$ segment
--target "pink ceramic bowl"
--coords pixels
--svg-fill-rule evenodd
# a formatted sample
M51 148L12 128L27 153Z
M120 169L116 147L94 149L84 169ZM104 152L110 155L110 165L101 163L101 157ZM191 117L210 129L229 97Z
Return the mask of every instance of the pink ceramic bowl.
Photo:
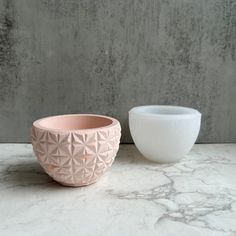
M113 162L119 147L121 132L120 124L116 119L100 115L82 114L73 114L71 115L66 115L54 116L41 119L34 122L32 128L32 142L34 151L41 165L49 176L61 184L69 186L80 186L92 184L98 180L103 174L107 168L111 166Z

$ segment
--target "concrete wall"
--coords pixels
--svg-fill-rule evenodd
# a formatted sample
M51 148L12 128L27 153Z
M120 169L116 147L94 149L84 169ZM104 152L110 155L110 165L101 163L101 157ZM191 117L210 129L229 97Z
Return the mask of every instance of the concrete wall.
M133 106L145 104L173 104L193 107L199 109L203 114L203 121L201 133L199 138L199 142L236 142L236 0L99 0L0 0L0 142L22 142L29 141L29 131L32 121L38 118L54 114L69 113L97 113L110 115L116 117L121 121L123 128L122 142L131 142L127 121L127 112Z

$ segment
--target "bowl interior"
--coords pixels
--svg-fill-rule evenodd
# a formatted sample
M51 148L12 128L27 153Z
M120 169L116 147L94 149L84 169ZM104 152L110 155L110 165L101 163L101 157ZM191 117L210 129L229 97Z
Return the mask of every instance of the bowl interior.
M46 129L68 130L87 129L99 128L107 126L112 124L113 120L106 117L93 115L65 115L63 116L58 116L50 117L42 119L38 122L38 125Z
M199 114L201 114L196 110L191 108L178 106L167 106L155 105L152 105L148 106L142 106L131 109L131 113L132 112L149 115L167 115L169 116L174 115L172 116L180 115Z

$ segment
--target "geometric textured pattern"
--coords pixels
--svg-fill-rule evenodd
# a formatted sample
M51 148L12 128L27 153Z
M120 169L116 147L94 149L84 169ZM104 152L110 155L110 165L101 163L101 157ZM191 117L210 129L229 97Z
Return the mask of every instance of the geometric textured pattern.
M32 139L33 149L37 157L40 164L44 169L46 173L56 181L64 185L71 186L79 186L88 185L96 182L99 178L112 164L119 148L119 145L121 133L121 128L118 121L115 125L101 128L99 129L81 130L63 131L46 130L33 126L32 129Z

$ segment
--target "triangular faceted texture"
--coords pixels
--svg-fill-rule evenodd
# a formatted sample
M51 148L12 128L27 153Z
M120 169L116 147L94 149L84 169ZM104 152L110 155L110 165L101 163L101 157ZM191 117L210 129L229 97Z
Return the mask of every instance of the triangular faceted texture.
M117 125L91 130L85 132L77 131L67 131L59 132L48 130L48 131L34 127L32 129L32 142L34 151L40 163L47 173L54 179L64 185L77 186L87 185L96 182L106 170L107 168L111 166L118 150L121 133L121 129L119 123Z

